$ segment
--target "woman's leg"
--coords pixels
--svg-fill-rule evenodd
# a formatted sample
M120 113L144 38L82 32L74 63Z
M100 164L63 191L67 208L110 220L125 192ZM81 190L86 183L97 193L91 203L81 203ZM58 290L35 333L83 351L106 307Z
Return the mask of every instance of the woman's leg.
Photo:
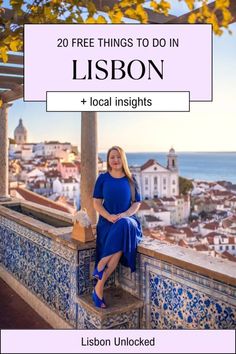
M109 255L109 256L104 257L98 262L97 267L97 268L99 272L103 269L104 269L104 268L107 264L113 255Z
M116 268L122 254L122 251L120 251L110 256L107 256L110 257L110 258L107 264L108 268L104 271L102 279L97 281L97 283L95 287L95 290L99 298L101 299L103 298L103 294L104 286L106 281ZM106 258L105 256L103 259Z

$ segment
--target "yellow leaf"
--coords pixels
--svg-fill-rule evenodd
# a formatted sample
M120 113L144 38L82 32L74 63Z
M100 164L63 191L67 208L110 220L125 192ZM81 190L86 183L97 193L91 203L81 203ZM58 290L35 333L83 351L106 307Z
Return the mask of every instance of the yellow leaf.
M17 51L18 50L18 46L19 42L17 40L13 40L10 44L10 49L13 51Z
M161 0L160 5L164 11L165 8L165 10L169 10L171 7L170 3L164 0Z
M185 0L186 3L189 9L192 10L194 9L194 4L195 0Z
M129 8L125 11L124 15L129 18L133 19L137 19L136 12L133 8Z
M103 24L101 23L107 23L106 19L102 16L100 16L102 15L98 16L97 21L97 23Z
M96 23L95 19L92 17L88 17L85 22L89 24L93 24Z
M0 56L1 56L4 63L7 63L8 59L7 48L6 47L2 47L1 49L0 47L0 53L1 51Z
M219 9L228 8L230 4L230 1L228 0L216 0L215 5L215 9Z
M197 18L196 14L192 13L188 18L188 22L191 24L195 23Z
M143 5L138 5L136 8L136 12L138 17L140 21L140 22L145 23L147 23L148 19L147 13L146 12L142 6Z
M0 109L3 105L3 102L1 98L0 101Z

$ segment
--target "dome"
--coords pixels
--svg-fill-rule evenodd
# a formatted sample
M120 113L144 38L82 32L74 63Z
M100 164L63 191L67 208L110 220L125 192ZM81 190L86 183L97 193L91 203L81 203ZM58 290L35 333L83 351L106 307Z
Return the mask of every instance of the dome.
M175 151L173 147L169 150L169 154L174 154L175 156Z
M19 134L27 134L27 130L24 126L21 118L19 121L19 122L18 126L15 128L14 135Z

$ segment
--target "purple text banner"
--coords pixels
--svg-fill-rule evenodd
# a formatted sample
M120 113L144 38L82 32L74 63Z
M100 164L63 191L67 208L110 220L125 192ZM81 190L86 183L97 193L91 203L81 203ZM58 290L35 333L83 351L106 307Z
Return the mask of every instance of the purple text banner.
M46 91L53 91L150 91L190 91L190 101L212 101L212 26L207 24L149 25L130 24L114 25L88 25L29 24L24 26L25 59L24 66L24 100L29 101L46 101Z

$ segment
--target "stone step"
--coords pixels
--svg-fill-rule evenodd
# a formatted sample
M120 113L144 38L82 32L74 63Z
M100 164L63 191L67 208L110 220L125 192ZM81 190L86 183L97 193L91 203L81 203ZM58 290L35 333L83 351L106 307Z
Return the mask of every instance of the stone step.
M107 307L106 309L99 308L95 307L93 303L91 294L82 295L77 297L78 305L78 323L77 328L82 329L130 329L128 328L136 329L140 328L140 324L141 314L143 306L143 301L132 295L119 287L109 288L104 290L104 297Z

